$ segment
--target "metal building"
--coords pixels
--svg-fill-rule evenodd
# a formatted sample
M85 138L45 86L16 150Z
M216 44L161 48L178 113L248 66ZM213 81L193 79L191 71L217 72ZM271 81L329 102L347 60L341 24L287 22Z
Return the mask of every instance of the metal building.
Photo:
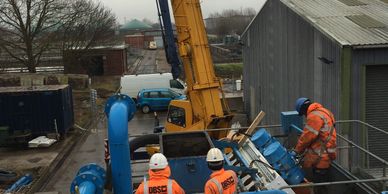
M388 0L267 0L262 8L243 34L244 88L245 107L251 119L262 109L268 114L263 121L268 124L280 123L279 112L287 110L293 110L295 101L298 97L305 96L321 103L335 114L337 120L354 119L365 121L388 131ZM351 134L360 142L368 142L369 149L388 160L388 151L373 142L378 142L387 137L372 131L362 133L360 129Z

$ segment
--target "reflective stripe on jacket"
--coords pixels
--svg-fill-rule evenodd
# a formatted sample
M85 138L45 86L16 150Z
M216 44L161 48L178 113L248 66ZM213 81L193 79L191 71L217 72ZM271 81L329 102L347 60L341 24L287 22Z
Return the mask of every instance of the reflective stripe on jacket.
M175 180L169 179L170 173L171 175L170 168L167 166L166 168L162 170L156 171L149 170L149 181L145 178L136 191L136 194L182 194L186 193L184 191Z
M205 186L205 194L232 194L237 193L237 191L238 179L236 173L230 170L224 171L226 170L222 169L220 170L215 172L211 174L211 179L207 181L206 185Z
M304 159L303 167L307 168L314 167L324 169L330 167L331 161L336 158L336 130L334 126L335 120L333 114L328 110L324 108L321 104L317 103L312 103L309 107L307 111L307 122L295 148L296 153L301 153L306 152Z

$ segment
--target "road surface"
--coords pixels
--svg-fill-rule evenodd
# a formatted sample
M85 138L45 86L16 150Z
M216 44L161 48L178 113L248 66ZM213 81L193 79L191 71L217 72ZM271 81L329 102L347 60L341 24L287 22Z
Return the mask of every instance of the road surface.
M57 170L43 191L47 192L51 192L55 191L63 194L70 193L69 189L72 181L76 175L77 171L84 165L90 163L96 163L100 165L105 168L104 155L104 140L107 136L107 127L106 119L102 119L98 121L97 127L91 130L91 132L84 141L78 143L78 145L65 161L61 168ZM129 131L129 135L135 135L142 134L153 133L154 122L154 118L153 114L144 114L138 111L133 119L128 124ZM166 118L166 112L160 112L159 115L161 125L164 125ZM141 171L145 172L144 165L139 167ZM131 171L139 171L136 167Z
M142 61L138 64L134 73L137 74L147 74L156 73L157 71L157 56L159 51L157 50L146 50L145 49L144 54Z
M71 192L69 190L71 182L75 176L80 167L88 163L96 163L105 168L104 155L104 140L107 136L107 125L105 117L100 117L104 119L96 121L96 127L90 129L91 133L81 141L66 159L60 169L57 170L45 187L41 191L50 192L56 191L63 194ZM160 58L162 50L145 50L143 59L136 68L134 74L143 74L156 73L161 69L166 69L165 63L158 63L155 61L161 61L165 60ZM144 114L139 111L128 125L129 129L129 135L153 133L154 123L154 118L153 114ZM160 125L164 125L164 121L166 120L166 112L159 112ZM131 170L139 172L145 171L145 165L137 165ZM158 67L158 64L163 64L163 67Z

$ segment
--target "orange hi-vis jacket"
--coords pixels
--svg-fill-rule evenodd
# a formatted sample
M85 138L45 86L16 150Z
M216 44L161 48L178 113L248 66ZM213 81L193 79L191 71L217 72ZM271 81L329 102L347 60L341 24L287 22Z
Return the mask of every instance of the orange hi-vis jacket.
M306 151L303 160L304 160L303 165L304 168L308 168L313 167L321 169L326 169L330 167L331 161L336 158L336 130L334 126L335 120L333 114L328 110L324 108L321 104L317 103L312 103L309 107L307 111L307 122L295 148L295 151L300 154Z
M149 170L149 181L145 178L136 191L136 194L182 194L186 193L184 191L175 180L169 179L169 177L171 173L170 168L167 166L166 168L160 171L155 171Z
M225 171L223 168L220 170L216 171L211 174L211 179L207 181L206 185L205 186L205 194L232 194L237 193L237 191L238 179L236 173L233 171L229 170Z

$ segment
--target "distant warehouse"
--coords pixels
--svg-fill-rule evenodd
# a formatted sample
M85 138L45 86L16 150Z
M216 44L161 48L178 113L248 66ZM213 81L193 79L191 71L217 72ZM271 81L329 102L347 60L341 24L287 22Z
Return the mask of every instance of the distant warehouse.
M294 109L294 101L301 96L306 96L320 102L333 111L337 119L354 119L366 121L388 131L388 0L267 0L242 36L244 69L245 107L251 119L262 109L268 114L264 121L271 124L280 122L279 115L281 111ZM387 137L379 135L373 131L369 131L367 135L361 134L360 130L354 130L354 137L367 137L369 144L369 149L388 159L388 153L372 143Z

